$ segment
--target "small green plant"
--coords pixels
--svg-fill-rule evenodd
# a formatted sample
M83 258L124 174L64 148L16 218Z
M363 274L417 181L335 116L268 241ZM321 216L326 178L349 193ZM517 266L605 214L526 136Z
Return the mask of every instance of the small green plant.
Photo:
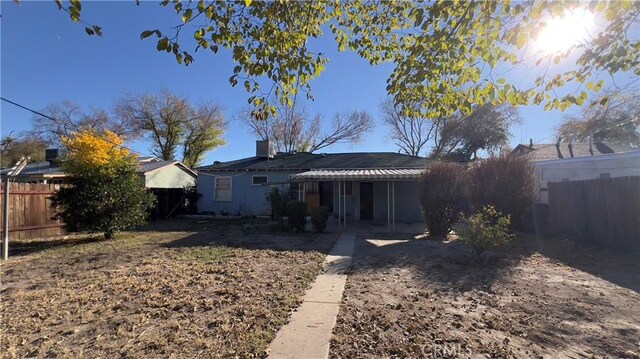
M305 228L306 221L307 207L307 203L303 202L295 201L290 201L287 206L287 214L289 225L297 231L299 232L303 232Z
M462 231L461 238L463 242L473 247L475 254L479 257L486 249L498 247L507 244L515 238L515 235L509 232L510 219L510 215L504 215L496 210L493 206L484 206L481 211L471 216L467 220L468 228Z
M312 210L311 217L312 226L316 232L322 232L326 229L328 217L328 207L317 207Z

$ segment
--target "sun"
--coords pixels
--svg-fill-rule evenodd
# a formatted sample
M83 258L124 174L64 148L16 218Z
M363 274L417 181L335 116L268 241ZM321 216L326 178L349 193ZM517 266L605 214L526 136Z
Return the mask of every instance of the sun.
M594 14L587 10L578 8L565 13L563 17L553 17L546 21L546 25L539 34L536 41L536 47L541 53L550 54L567 51L571 46L576 45L588 37L590 28L594 25Z

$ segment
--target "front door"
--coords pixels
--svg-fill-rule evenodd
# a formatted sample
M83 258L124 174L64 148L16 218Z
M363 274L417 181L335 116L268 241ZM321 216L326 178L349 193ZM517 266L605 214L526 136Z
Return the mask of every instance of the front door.
M365 220L373 220L373 182L360 182L360 219Z
M320 206L327 207L329 212L333 212L333 182L319 182L318 186L319 198L319 202Z

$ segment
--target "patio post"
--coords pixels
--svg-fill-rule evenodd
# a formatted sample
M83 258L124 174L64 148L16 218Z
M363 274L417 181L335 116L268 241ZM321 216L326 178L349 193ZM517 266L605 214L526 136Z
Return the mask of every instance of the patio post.
M395 230L395 181L392 181L392 229Z
M338 216L338 226L340 229L341 225L341 207L340 200L341 190L340 181L337 181L338 187L338 196L337 200Z
M347 215L346 214L346 181L343 181L344 186L343 193L343 201L344 219L344 228L346 228Z
M388 231L390 231L391 227L391 221L390 216L391 210L390 205L391 207L390 200L390 183L391 182L387 181L387 203L388 217L387 215L388 223Z

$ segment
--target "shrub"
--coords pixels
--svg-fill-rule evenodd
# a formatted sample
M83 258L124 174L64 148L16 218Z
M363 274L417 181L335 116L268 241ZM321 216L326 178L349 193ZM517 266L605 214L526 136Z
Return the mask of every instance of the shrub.
M513 156L500 156L477 161L469 169L467 175L467 189L470 203L474 210L478 211L486 206L493 206L499 212L510 215L513 222L514 227L521 227L524 215L532 205L537 185L534 175L534 168L526 158Z
M304 231L306 222L307 204L308 203L296 201L290 201L287 205L287 214L289 225L297 231L300 232Z
M470 216L467 220L468 228L462 231L461 236L462 241L473 247L475 252L478 257L487 249L505 245L515 238L515 235L511 234L508 229L510 222L510 215L504 215L491 206L486 206L480 212Z
M312 226L316 232L322 232L326 229L328 217L328 207L317 207L312 210L311 217Z
M463 168L458 165L446 163L437 163L427 169L427 172L422 176L421 185L421 202L424 220L431 235L442 236L446 236L457 219L463 206L464 196L462 181Z
M287 207L288 203L292 200L291 196L285 192L281 192L279 188L274 186L268 193L266 198L268 203L271 208L271 220L280 220L287 215Z
M148 215L147 210L153 206L156 200L155 196L147 191L136 172L137 162L135 158L128 150L120 148L123 140L108 130L101 134L90 131L75 133L71 138L61 138L69 153L62 166L68 177L69 187L63 187L52 196L52 206L58 209L57 217L65 222L69 231L83 231L103 233L106 239L112 239L117 232L145 223Z

